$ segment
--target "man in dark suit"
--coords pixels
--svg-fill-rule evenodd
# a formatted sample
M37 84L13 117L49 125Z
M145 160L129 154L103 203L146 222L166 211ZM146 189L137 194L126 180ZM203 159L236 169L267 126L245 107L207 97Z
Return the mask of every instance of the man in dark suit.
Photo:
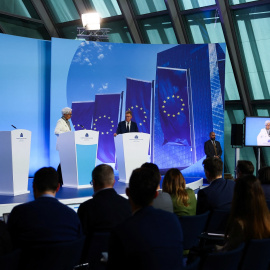
M210 135L210 140L206 141L204 145L204 150L207 158L210 157L221 158L222 153L222 149L220 144L219 142L215 140L215 134L214 132L210 132L209 137Z
M126 193L129 198L131 204L133 215L128 219L114 229L111 234L111 239L109 247L108 269L116 269L120 270L125 269L133 270L138 269L143 270L156 269L154 270L183 269L182 261L183 245L183 238L181 226L177 216L169 212L153 208L151 205L153 200L157 195L157 187L159 183L159 178L150 168L140 168L134 170L130 178L129 186L126 190Z
M56 193L60 187L56 170L51 167L45 167L35 172L33 183L33 189L35 200L30 202L19 205L13 208L8 219L8 228L15 247L24 248L30 246L68 241L72 241L82 237L82 231L79 219L76 213L67 206L59 202L55 197Z
M197 214L201 214L209 210L210 211L218 209L219 210L228 210L230 209L234 191L234 181L222 178L222 174L223 164L222 160L217 158L211 157L213 158L208 158L203 161L205 175L207 179L210 184L208 187L199 190L197 197Z
M137 124L135 122L131 121L132 117L132 113L129 109L125 114L125 121L120 122L118 125L116 133L114 133L114 136L117 136L118 134L122 134L130 132L139 132L138 129Z
M81 221L84 233L87 237L88 241L90 241L91 237L94 232L109 232L114 227L122 222L130 216L131 216L131 207L127 199L117 194L113 187L115 182L114 172L111 166L105 164L101 164L94 168L92 174L92 178L94 193L93 198L90 199L81 204L78 210L78 215Z

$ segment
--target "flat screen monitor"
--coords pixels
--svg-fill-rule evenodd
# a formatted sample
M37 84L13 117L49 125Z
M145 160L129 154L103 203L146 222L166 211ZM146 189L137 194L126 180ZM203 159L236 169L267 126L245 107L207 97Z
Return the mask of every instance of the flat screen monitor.
M265 147L270 146L270 117L246 117L245 120L245 146L254 146Z

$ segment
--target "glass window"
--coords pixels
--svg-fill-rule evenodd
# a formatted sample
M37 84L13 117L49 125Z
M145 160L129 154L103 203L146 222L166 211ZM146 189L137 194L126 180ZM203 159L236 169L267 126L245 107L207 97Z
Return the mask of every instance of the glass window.
M147 0L143 1L139 0L131 0L131 3L133 7L134 11L135 14L138 15L146 14L154 12L163 11L167 9L165 4L164 0Z
M84 0L85 4L90 8L88 9L93 9L100 14L100 17L103 18L115 16L120 15L122 14L118 4L117 1L118 0Z
M234 11L234 17L236 24L238 41L243 61L250 92L252 99L270 99L270 60L269 62L270 56L270 5L264 5L262 6L253 7Z
M1 0L0 3L0 10L4 12L10 13L12 14L30 18L40 19L31 2L31 0Z
M224 142L225 140L224 149L224 153L225 153L224 157L225 161L224 172L227 173L231 173L234 177L235 163L235 148L232 148L231 143L231 125L234 124L243 124L244 114L243 110L242 109L240 105L239 108L234 108L236 107L235 105L233 109L230 107L226 107L224 118ZM242 147L244 148L240 148L240 159L243 160L249 160L254 164L252 165L256 166L256 158L254 152L253 147Z
M179 6L181 10L186 10L198 8L207 6L214 5L216 4L215 0L188 0L190 1L184 0L178 0Z
M196 14L185 16L185 19L188 30L188 35L191 42L195 44L206 43L221 43L225 42L222 28L218 14L214 11L208 11L206 12L196 13ZM236 83L230 60L229 55L227 50L226 52L226 56L225 77L225 100L240 100L239 94Z
M230 5L234 5L246 3L251 2L258 1L260 0L229 0Z
M58 1L52 0L44 0L44 2L48 8L52 16L55 23L60 23L80 19L80 16L77 11L72 0L56 0Z
M156 44L178 44L172 24L168 15L165 16L160 16L152 18L139 20L138 23L140 27L145 43Z
M36 23L28 21L23 21L19 19L13 18L8 18L4 16L0 16L0 25L7 34L26 37L33 38L41 39L50 40L50 37L46 29L43 24Z
M120 20L122 21L118 21L105 23L102 24L102 28L109 28L111 29L108 35L109 35L109 42L116 43L133 43L132 39L127 26L124 20Z
M63 27L60 28L59 26L58 30L59 32L61 37L69 39L76 39L77 37L77 27L82 27L82 23L81 22L79 23L74 23L74 25L71 25Z

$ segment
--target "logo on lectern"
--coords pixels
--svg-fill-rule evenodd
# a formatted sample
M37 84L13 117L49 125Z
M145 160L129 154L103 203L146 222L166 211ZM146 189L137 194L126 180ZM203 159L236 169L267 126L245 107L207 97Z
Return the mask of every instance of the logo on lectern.
M136 136L133 138L138 139L138 135L134 135Z
M89 137L89 134L87 133L86 132L85 137Z
M20 137L22 138L23 137L23 133L20 133Z

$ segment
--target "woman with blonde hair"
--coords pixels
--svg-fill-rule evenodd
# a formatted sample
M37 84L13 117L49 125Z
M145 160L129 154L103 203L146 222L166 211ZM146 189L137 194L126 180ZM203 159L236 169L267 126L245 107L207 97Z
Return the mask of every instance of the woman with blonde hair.
M186 182L182 174L178 169L174 168L168 170L165 175L163 180L162 187L163 192L165 192L169 193L172 199L174 213L178 216L196 215L196 199L194 191L191 189L186 189Z
M230 216L226 234L227 242L224 247L225 250L231 250L237 247L240 243L248 241L252 239L264 239L270 237L270 214L266 202L263 190L262 190L260 182L255 176L251 175L246 175L248 176L241 177L236 180Z

